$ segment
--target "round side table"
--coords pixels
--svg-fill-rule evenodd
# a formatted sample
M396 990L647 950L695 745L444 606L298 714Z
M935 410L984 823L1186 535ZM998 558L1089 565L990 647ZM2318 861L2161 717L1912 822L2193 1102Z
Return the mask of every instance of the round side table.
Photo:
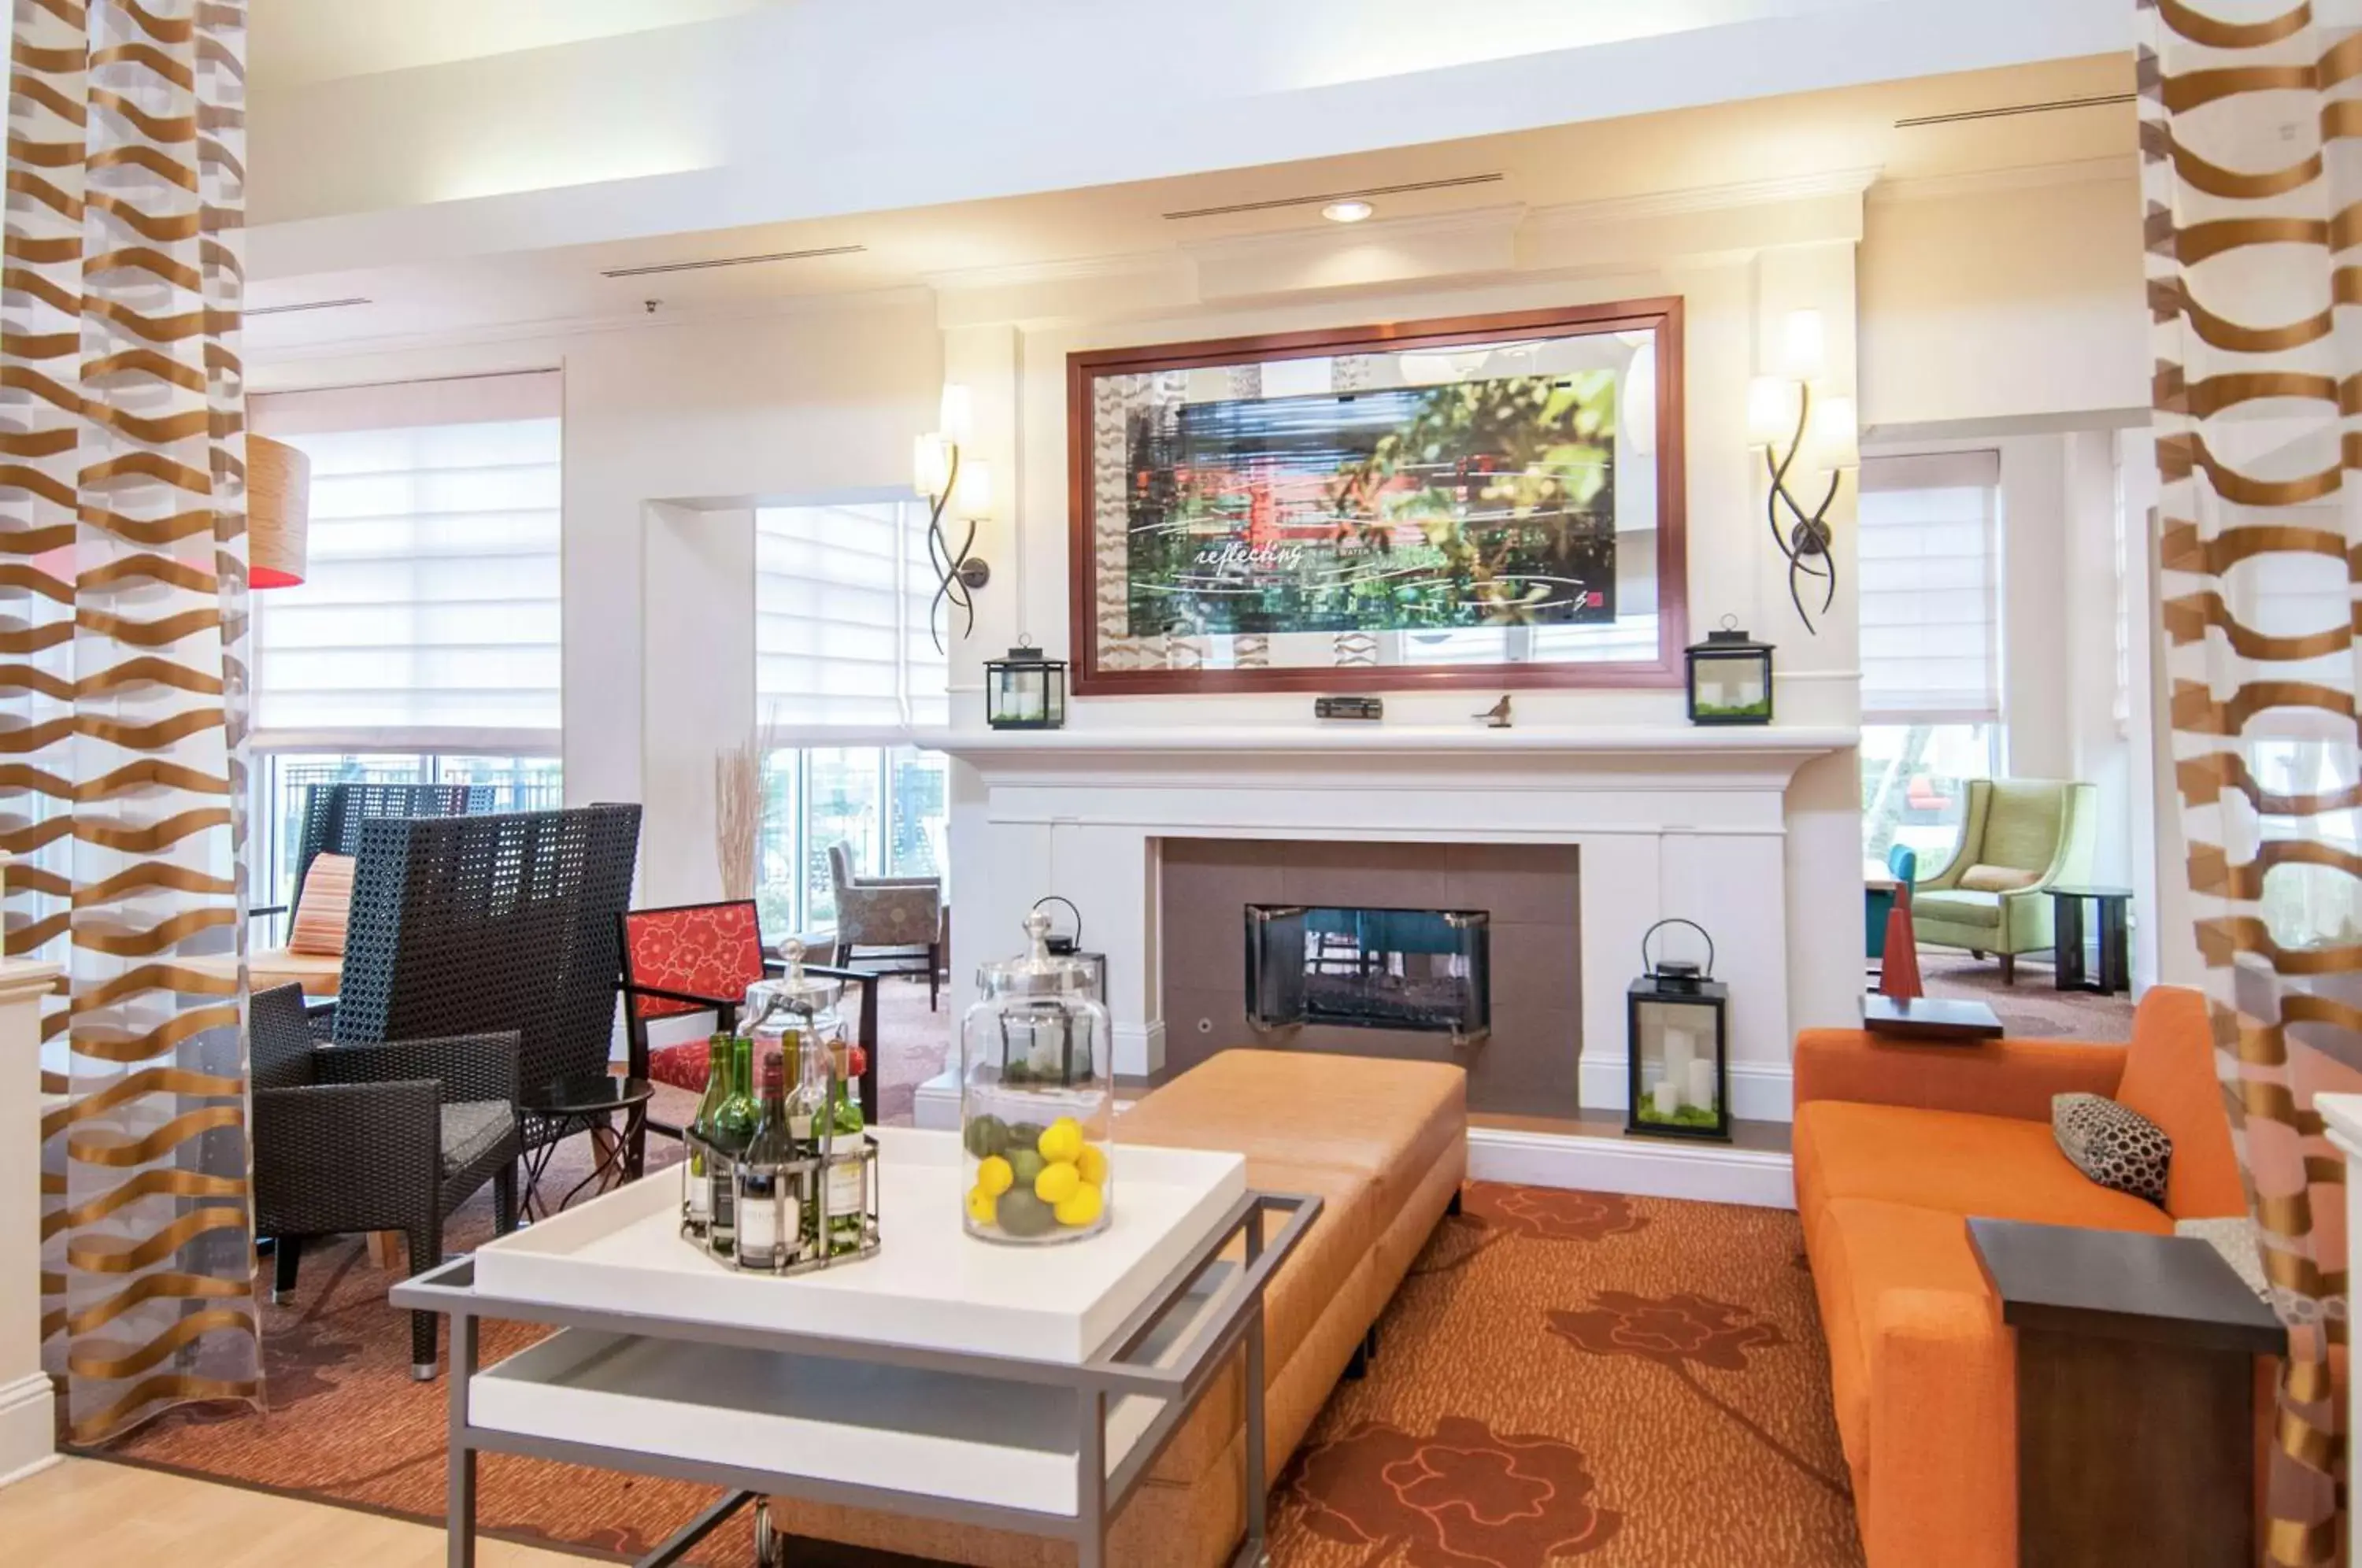
M653 1087L648 1080L584 1073L525 1091L519 1103L525 1117L547 1124L548 1136L524 1153L524 1185L520 1209L526 1219L544 1219L561 1209L589 1188L594 1197L642 1174L632 1166L631 1151L641 1146ZM590 1136L594 1153L593 1167L552 1206L542 1199L539 1187L559 1144L579 1131Z

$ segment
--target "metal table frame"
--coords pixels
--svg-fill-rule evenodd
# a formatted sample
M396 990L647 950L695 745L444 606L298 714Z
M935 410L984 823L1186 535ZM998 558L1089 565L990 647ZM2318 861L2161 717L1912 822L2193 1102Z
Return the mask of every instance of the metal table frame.
M1246 1529L1231 1568L1256 1568L1264 1562L1266 1534L1264 1295L1273 1273L1301 1241L1323 1206L1318 1196L1250 1191L1229 1209L1216 1226L1088 1360L1069 1364L803 1334L791 1331L571 1307L488 1294L475 1287L471 1257L397 1284L390 1296L393 1307L450 1316L447 1485L447 1568L474 1568L479 1452L511 1453L729 1488L729 1494L637 1562L637 1568L667 1568L750 1501L757 1507L757 1550L768 1556L771 1545L763 1498L770 1495L1073 1540L1079 1568L1108 1568L1108 1525L1170 1442L1235 1347L1244 1345ZM482 1429L469 1420L470 1379L479 1369L479 1322L484 1317L653 1339L687 1341L1070 1389L1078 1408L1077 1512L1071 1517L756 1468ZM1245 1262L1227 1303L1209 1311L1161 1365L1134 1359L1142 1345L1241 1235ZM1105 1450L1109 1399L1129 1395L1164 1401L1130 1455L1109 1475ZM1287 1215L1275 1235L1264 1234L1267 1210Z

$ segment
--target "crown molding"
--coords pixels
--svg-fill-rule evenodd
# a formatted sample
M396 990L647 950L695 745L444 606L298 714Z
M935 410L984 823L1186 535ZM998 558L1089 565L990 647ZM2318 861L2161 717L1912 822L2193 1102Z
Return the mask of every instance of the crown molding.
M2021 166L1947 175L1881 180L1871 187L1865 199L1873 204L1952 199L1985 193L2137 179L2141 169L2137 155L2129 149L2122 156Z

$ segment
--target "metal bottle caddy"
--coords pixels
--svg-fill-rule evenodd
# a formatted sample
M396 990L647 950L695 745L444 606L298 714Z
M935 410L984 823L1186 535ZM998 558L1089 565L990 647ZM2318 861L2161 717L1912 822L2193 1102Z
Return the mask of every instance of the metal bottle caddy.
M690 1155L702 1154L711 1191L712 1214L732 1214L733 1251L717 1250L712 1229L692 1226L687 1174L694 1159L684 1158L681 1236L710 1255L745 1273L782 1277L860 1261L880 1251L878 1146L866 1131L852 1138L823 1125L815 1155L777 1164L754 1164L708 1143L691 1128L682 1131ZM788 969L780 979L758 981L748 988L741 1020L756 1057L794 1039L794 1055L811 1049L821 1053L822 1116L847 1086L839 1066L844 1049L840 1021L833 1010L836 987L807 978L802 967L803 944L791 940L781 945ZM751 1260L745 1241L750 1230L773 1240ZM761 1219L753 1228L746 1222L750 1211Z

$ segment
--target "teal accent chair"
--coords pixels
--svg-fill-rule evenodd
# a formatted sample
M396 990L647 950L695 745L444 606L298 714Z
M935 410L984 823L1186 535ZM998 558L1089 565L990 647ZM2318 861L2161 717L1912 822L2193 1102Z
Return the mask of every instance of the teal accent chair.
M1889 918L1897 895L1893 889L1866 889L1866 954L1870 960L1882 959ZM1888 870L1901 888L1910 888L1916 882L1916 853L1907 845L1898 844L1891 846L1886 860Z
M1980 957L1990 952L1999 957L2004 984L2014 983L2015 955L2053 947L2052 907L2047 889L2088 882L2092 878L2096 839L2097 790L2092 784L2055 780L2004 779L1970 781L1961 834L1949 862L1935 875L1913 885L1913 930L1918 944L1966 949ZM1960 885L1972 870L1982 868L2025 877L2025 884L1999 890L1982 890Z

